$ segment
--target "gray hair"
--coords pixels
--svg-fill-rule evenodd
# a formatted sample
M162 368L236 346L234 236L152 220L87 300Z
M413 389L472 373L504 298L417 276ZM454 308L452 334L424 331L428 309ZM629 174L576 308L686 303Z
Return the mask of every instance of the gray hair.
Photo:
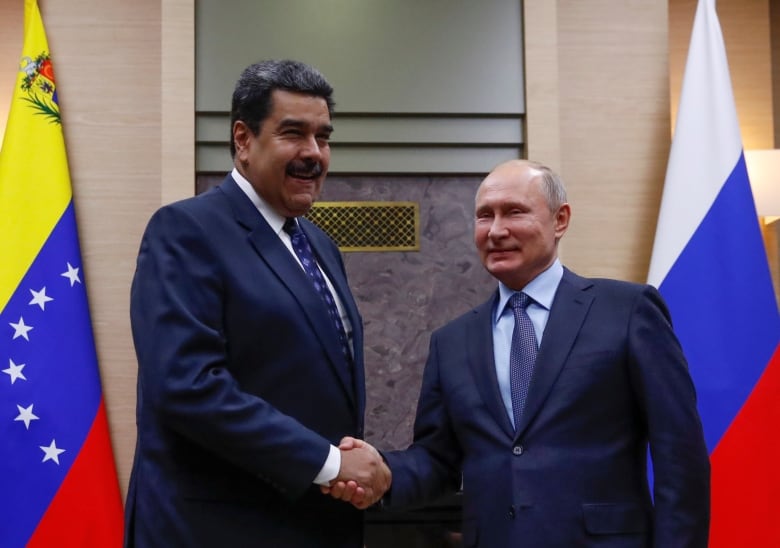
M554 212L562 205L568 201L565 186L560 176L549 167L539 162L530 160L526 160L527 164L532 168L540 172L542 180L541 189L547 201L550 211Z

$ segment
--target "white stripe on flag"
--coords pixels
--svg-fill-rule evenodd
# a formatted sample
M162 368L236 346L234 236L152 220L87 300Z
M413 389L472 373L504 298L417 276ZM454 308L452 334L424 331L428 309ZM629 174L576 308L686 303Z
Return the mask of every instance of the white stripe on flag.
M702 0L698 3L685 70L674 136L670 154L648 279L648 283L658 288L710 208L722 186L734 168L742 152L742 145L723 40L715 9L715 0Z

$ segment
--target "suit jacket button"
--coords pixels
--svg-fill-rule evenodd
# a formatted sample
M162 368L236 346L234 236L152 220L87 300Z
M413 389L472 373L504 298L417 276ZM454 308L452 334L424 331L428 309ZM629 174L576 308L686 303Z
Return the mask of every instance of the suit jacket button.
M523 454L524 449L523 449L522 445L518 445L513 447L512 451L515 456L519 456Z
M514 505L510 505L508 512L508 515L509 519L514 519L515 517L515 509Z

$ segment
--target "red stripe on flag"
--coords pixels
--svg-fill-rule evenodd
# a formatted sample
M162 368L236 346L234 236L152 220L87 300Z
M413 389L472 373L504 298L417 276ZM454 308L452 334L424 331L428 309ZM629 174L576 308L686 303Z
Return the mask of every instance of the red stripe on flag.
M778 437L780 421L780 347L779 345L750 396L711 455L712 473L712 495L710 548L732 548L738 546L748 546L752 548L777 548L780 544L780 441Z
M30 540L27 547L77 547L120 547L123 540L123 510L109 436L109 432L104 403L102 399L93 424L80 452Z

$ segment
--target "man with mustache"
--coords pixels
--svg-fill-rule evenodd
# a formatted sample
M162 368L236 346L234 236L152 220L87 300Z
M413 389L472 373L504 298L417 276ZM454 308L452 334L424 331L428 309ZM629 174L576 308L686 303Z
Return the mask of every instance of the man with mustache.
M329 166L332 100L332 88L316 69L295 61L266 61L246 67L235 86L231 112L231 151L235 167L219 186L205 193L161 208L151 218L141 244L131 295L131 321L138 362L137 445L126 505L126 546L183 546L362 547L363 512L322 495L319 488L338 480L353 480L368 499L382 495L391 475L376 451L367 445L354 451L340 451L337 446L344 436L362 437L365 400L361 319L348 286L338 247L319 229L303 218L318 197Z

